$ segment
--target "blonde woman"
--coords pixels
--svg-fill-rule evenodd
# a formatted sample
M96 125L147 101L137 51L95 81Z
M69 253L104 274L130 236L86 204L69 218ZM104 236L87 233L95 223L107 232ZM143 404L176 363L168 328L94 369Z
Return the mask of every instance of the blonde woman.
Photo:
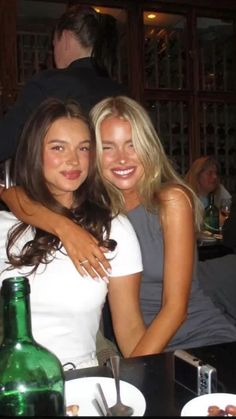
M226 189L220 182L220 169L219 164L216 159L212 156L202 156L194 161L192 165L187 173L185 177L186 182L189 184L198 196L202 203L205 209L209 205L208 197L210 193L214 193L214 202L217 207L220 207L220 203L221 199L227 199L232 198L230 194Z
M145 109L135 101L124 96L106 98L94 107L91 114L96 133L98 169L110 198L113 211L122 211L127 214L135 230L140 242L143 262L143 275L140 294L140 302L145 323L149 327L132 352L131 356L143 355L181 348L188 348L235 340L236 336L236 329L202 292L197 275L197 265L195 233L201 224L201 206L195 194L176 173L167 158L157 134ZM71 233L60 237L66 248L70 248L72 234L79 241L80 233L76 231L76 227L71 225ZM54 221L50 216L50 222L53 229ZM88 252L85 258L92 260ZM36 214L38 208L34 208Z

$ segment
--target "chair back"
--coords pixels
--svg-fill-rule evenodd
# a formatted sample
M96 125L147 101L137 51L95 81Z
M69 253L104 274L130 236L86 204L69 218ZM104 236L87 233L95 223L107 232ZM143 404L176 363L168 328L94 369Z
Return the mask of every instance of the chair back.
M14 185L14 183L11 177L11 171L12 159L8 159L0 164L0 185L5 187L7 189Z

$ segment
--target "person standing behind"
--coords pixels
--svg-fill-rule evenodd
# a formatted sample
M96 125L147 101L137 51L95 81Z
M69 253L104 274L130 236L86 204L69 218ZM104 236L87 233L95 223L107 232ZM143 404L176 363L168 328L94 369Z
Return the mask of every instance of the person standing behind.
M202 156L193 162L185 177L186 182L189 184L198 196L202 203L205 209L208 206L209 202L208 198L210 193L214 193L214 203L219 209L221 199L231 198L231 195L226 189L220 182L220 170L219 165L216 159L212 156Z
M54 48L54 60L57 68L42 71L34 76L23 88L16 103L0 122L0 163L14 156L21 131L30 113L47 97L56 97L63 100L69 98L77 100L86 112L99 101L107 96L124 93L125 88L113 79L116 66L118 36L115 18L109 15L99 14L92 8L75 5L70 7L59 19L56 25L53 42Z

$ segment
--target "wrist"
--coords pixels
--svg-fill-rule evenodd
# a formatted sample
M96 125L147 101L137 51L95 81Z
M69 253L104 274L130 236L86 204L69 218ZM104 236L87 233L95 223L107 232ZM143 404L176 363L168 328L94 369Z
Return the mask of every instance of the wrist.
M70 231L70 228L73 223L74 222L66 217L60 215L59 217L58 215L58 220L54 220L57 222L55 222L53 230L54 230L53 233L55 235L63 242L63 238L67 237L68 235L68 231Z

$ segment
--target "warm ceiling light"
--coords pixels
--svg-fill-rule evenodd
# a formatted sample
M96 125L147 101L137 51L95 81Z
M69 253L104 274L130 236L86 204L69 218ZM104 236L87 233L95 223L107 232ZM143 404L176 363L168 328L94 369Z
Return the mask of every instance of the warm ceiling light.
M156 18L156 14L155 13L151 13L147 15L147 18L150 19L155 19Z
M97 13L100 13L102 11L98 8L96 7L94 8Z

